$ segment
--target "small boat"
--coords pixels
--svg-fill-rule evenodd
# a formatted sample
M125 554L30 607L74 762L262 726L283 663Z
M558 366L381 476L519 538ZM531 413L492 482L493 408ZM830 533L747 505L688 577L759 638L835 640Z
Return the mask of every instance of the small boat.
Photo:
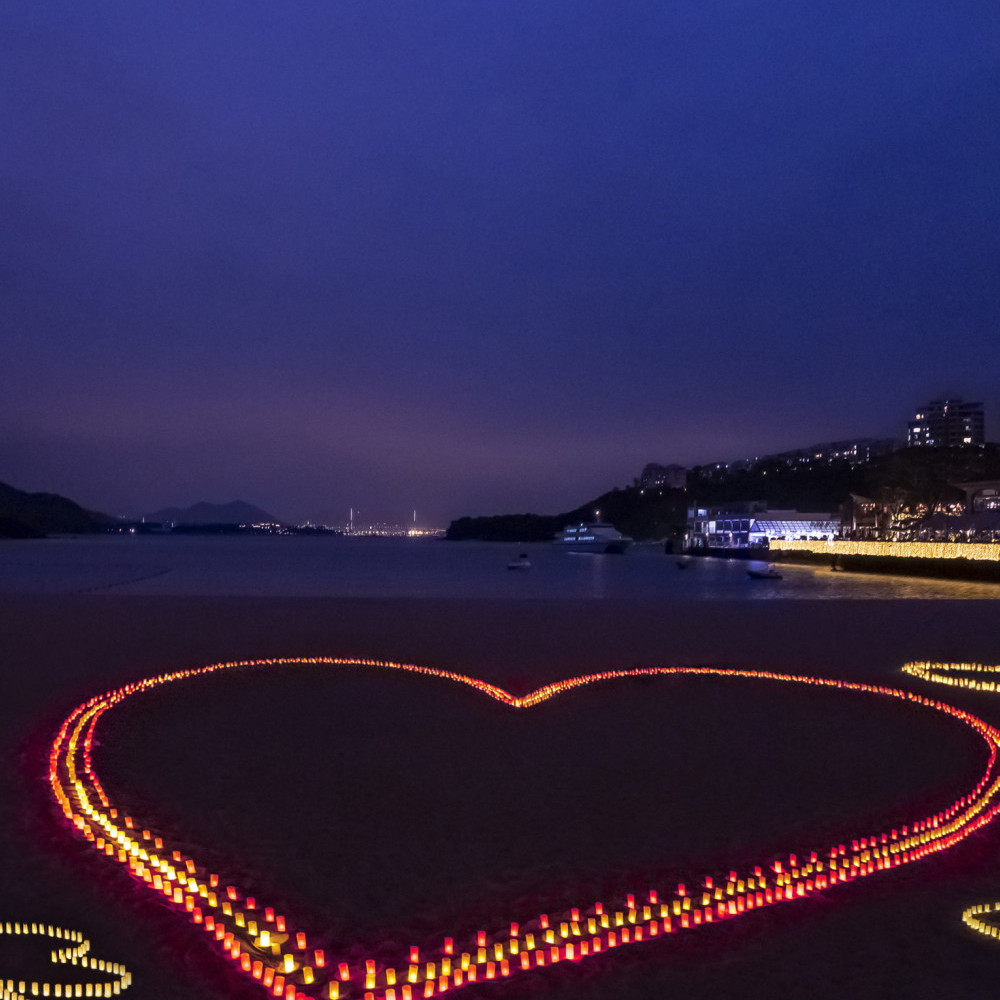
M527 553L521 553L518 558L509 562L507 566L508 570L526 570L531 568L531 564Z
M687 562L679 561L679 559L676 563L677 568L681 570L687 569L689 564Z
M772 567L768 567L765 569L759 569L749 568L746 572L751 579L778 580L782 579L782 574Z

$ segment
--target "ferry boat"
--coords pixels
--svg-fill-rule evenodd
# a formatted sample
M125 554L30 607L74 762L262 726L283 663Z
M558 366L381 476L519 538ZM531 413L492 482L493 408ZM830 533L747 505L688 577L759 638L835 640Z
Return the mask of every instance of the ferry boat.
M582 522L564 528L556 538L554 544L558 547L573 551L606 554L623 554L632 540L622 535L611 524L599 522Z

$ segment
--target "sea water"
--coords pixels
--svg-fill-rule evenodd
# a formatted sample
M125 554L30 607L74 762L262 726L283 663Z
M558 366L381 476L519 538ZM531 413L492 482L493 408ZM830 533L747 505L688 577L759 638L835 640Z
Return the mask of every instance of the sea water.
M661 545L634 545L624 556L566 552L550 543L521 544L446 541L438 539L275 536L128 536L108 535L0 542L0 594L108 594L166 596L372 597L625 600L732 599L761 600L804 599L988 599L1000 597L1000 584L841 572L818 566L781 565L782 580L753 580L747 576L747 561L667 556ZM507 569L523 553L528 554L529 569Z

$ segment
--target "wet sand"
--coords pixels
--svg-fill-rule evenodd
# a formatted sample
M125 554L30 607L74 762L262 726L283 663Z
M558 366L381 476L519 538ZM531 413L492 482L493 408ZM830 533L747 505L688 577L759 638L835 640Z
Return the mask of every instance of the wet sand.
M646 877L696 876L759 850L805 849L799 838L854 831L933 797L974 768L976 749L930 720L848 704L831 714L829 701L766 688L628 685L549 709L511 738L509 723L469 693L359 678L317 680L304 674L205 691L199 713L168 697L122 720L101 761L120 793L158 810L179 809L193 838L225 856L240 876L255 878L334 941L359 928L390 943L500 913L594 892ZM77 598L7 597L0 608L3 767L0 771L0 919L38 919L84 929L98 953L134 969L136 1000L257 995L229 976L176 915L133 891L124 877L78 845L52 817L43 776L47 740L63 715L82 699L127 680L223 659L323 655L396 659L475 674L519 693L552 679L615 666L712 664L871 680L905 687L896 670L906 658L1000 660L993 602L706 602L683 605L478 601L128 598L97 595ZM990 988L1000 970L1000 950L966 935L956 918L964 904L1000 892L999 836L988 830L946 856L739 922L620 952L593 966L557 967L537 979L482 988L476 995L607 997L811 996L820 997L973 996ZM211 774L176 749L210 727ZM316 860L302 857L317 829L338 847ZM307 764L331 761L330 788L317 794ZM532 778L491 795L488 788L508 771ZM961 702L995 721L1000 713L980 696ZM353 858L352 882L336 882L343 858ZM211 808L227 786L237 804ZM582 767L591 778L584 789L573 784ZM154 782L150 761L169 760ZM296 720L283 735L274 718ZM673 765L662 780L652 763Z

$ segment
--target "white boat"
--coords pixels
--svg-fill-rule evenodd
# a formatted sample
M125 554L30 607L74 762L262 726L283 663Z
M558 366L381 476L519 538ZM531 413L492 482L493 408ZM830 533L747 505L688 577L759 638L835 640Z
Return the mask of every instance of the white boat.
M632 540L622 535L610 524L602 522L581 522L563 529L556 538L554 544L569 551L615 554L624 553Z

